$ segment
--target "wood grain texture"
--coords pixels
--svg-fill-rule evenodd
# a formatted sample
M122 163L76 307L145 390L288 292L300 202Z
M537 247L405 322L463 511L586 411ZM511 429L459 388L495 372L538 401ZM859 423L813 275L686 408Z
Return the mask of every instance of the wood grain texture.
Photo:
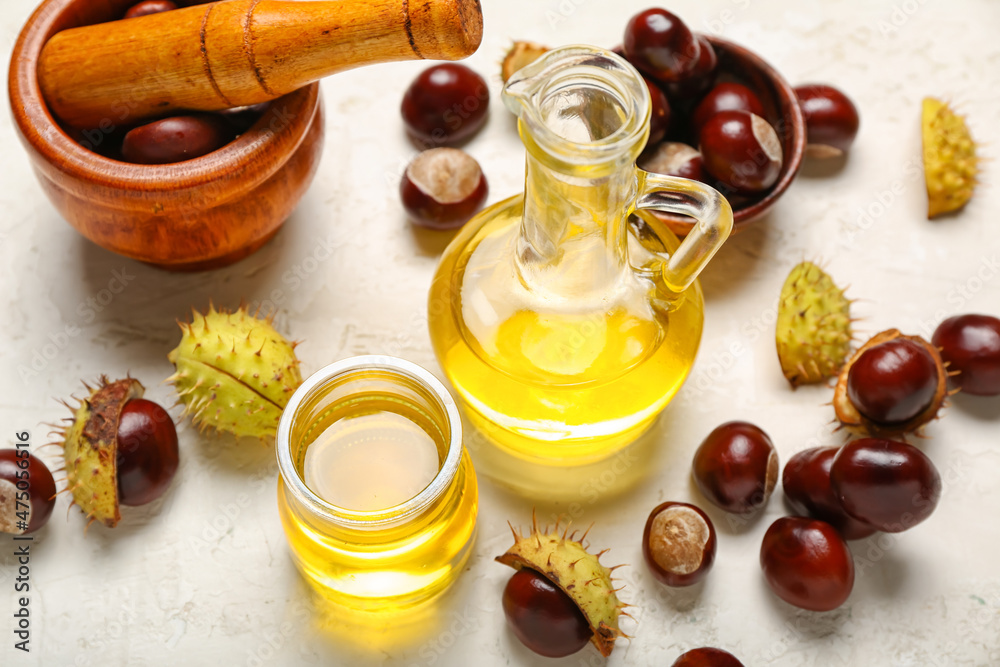
M323 144L323 114L317 82L277 99L255 125L231 143L205 157L168 165L136 165L105 158L81 146L63 131L46 108L35 73L42 47L51 35L71 24L94 21L123 10L132 0L46 0L27 23L15 47L9 78L9 92L15 124L45 193L70 224L95 243L120 254L172 270L202 270L230 264L252 252L271 239L302 197L315 174ZM113 115L110 127L132 121Z
M309 2L282 0L228 0L129 19L68 29L53 35L43 49L37 70L42 93L53 113L68 125L81 128L97 128L101 122L126 112L134 120L158 116L176 109L210 111L265 102L336 72L373 63L418 59L457 60L476 51L482 39L482 15L478 0L320 0Z

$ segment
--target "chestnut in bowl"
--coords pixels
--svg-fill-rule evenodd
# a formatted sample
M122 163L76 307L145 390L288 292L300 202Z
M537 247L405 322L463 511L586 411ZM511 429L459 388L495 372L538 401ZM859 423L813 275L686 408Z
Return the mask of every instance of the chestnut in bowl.
M733 233L737 233L754 221L766 215L788 188L801 167L806 144L806 130L803 115L793 88L778 71L751 50L713 35L703 35L715 51L718 61L715 71L717 81L741 83L755 93L765 111L762 116L776 131L780 142L783 161L775 183L765 191L749 196L737 195L731 192L722 192L729 198L733 208L734 222ZM687 235L694 223L693 219L682 215L654 212L655 216L679 236Z

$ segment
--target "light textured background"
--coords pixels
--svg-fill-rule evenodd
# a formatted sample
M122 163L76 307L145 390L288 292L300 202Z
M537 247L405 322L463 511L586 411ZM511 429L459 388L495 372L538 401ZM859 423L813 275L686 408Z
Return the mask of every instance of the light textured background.
M841 85L859 105L863 119L857 145L841 171L809 164L770 217L728 243L705 274L706 331L694 374L656 428L657 454L649 478L618 499L589 486L576 523L594 523L592 543L611 547L610 561L633 564L622 570L638 622L607 664L668 665L684 650L701 645L724 646L750 665L1000 665L1000 530L1000 399L958 398L922 445L943 472L945 491L936 515L909 533L853 545L864 566L848 604L827 615L797 611L770 595L758 569L758 547L766 526L784 512L779 493L756 522L737 528L713 511L721 535L717 563L706 584L692 591L670 591L652 581L640 557L639 538L647 512L662 499L702 502L687 480L691 453L709 429L728 419L750 418L772 434L783 461L802 447L842 442L831 426L830 390L818 386L790 392L778 369L772 338L773 309L786 271L802 258L822 259L839 282L850 283L861 330L870 334L891 326L928 336L942 317L965 312L1000 312L997 162L985 163L984 185L962 215L928 223L919 161L919 104L926 93L957 101L987 155L995 156L1000 140L1000 39L1000 5L994 2L687 0L670 4L693 28L720 33L758 51L793 83L815 80ZM39 445L45 440L44 423L65 415L54 399L80 390L79 379L130 372L146 384L149 398L171 405L166 354L179 339L175 321L192 307L278 298L278 328L298 340L305 372L357 353L394 352L438 372L425 325L425 291L447 236L415 231L404 219L396 193L398 174L413 153L397 116L402 90L425 64L407 63L342 74L323 84L328 116L326 152L312 188L278 237L255 256L214 274L170 275L112 255L84 240L58 217L35 182L5 110L0 116L0 217L3 345L0 354L0 444L13 444L13 432L28 428ZM186 422L179 427L183 464L167 497L147 507L127 509L119 528L83 530L84 518L63 499L33 545L31 656L13 650L13 542L0 537L0 661L4 665L500 665L601 665L591 648L560 662L538 659L506 630L499 597L510 570L491 561L509 545L506 519L525 524L533 503L508 495L481 478L480 537L469 570L430 621L371 628L315 611L289 559L275 507L273 452L253 442L203 439ZM485 0L486 37L470 65L491 78L492 116L485 130L467 146L489 176L493 202L521 189L523 150L498 97L497 63L510 38L616 45L631 14L648 6L647 0ZM0 41L6 55L33 2L0 0ZM118 271L128 286L98 311L87 300L100 298ZM18 373L37 354L52 356L29 378Z

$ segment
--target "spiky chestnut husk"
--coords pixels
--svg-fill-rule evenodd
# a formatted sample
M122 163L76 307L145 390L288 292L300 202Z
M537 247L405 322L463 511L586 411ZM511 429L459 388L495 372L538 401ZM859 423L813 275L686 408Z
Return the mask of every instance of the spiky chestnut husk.
M794 267L788 276L781 291L776 326L776 346L782 372L793 388L801 384L818 383L836 375L850 352L852 336L850 313L850 302L828 274L811 262L805 261Z
M65 429L63 445L67 486L73 496L73 504L78 505L91 522L98 521L113 528L120 520L117 478L117 440L120 416L127 401L144 396L144 388L137 380L130 378L109 382L107 376L101 376L97 389L85 384L91 394L75 409L72 424Z
M947 386L948 373L938 350L930 343L918 336L908 336L895 329L890 329L877 334L859 348L841 370L835 389L833 404L837 418L842 427L853 433L881 437L891 437L919 431L925 425L937 417L948 395ZM904 339L922 346L930 356L934 363L937 375L937 386L934 396L926 408L911 419L897 424L889 424L876 422L864 416L851 401L848 390L848 379L852 365L857 362L866 351L878 345L897 339Z
M501 74L502 80L505 84L514 73L533 62L550 50L550 48L536 43L524 41L515 41L507 51L501 63Z
M181 343L167 355L177 371L168 379L175 387L186 411L201 430L211 427L240 436L251 436L265 440L275 435L279 418L291 395L302 381L293 344L288 343L271 325L271 319L260 319L250 314L244 305L235 312L217 310L211 306L207 315L195 312L192 323L179 323L183 332Z
M922 111L922 123L923 159L928 200L928 218L960 209L972 198L978 172L978 159L976 155L976 143L972 138L963 117L957 114L945 102L929 97L923 100Z
M582 611L592 631L591 643L606 657L611 654L616 639L624 634L619 627L619 617L627 605L619 601L612 580L612 568L605 567L598 560L607 550L591 555L583 543L586 531L577 542L575 532L568 535L568 524L560 535L558 521L551 533L540 529L533 514L532 532L526 537L510 525L515 541L513 546L495 560L518 570L527 567L540 573L566 594Z

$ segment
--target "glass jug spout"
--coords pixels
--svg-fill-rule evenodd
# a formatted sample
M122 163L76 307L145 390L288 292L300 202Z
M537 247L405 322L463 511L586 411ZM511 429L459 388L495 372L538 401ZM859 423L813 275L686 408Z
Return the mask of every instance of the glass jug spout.
M545 54L538 60L515 72L501 92L506 107L518 117L522 139L531 138L527 152L538 156L538 149L546 156L569 166L589 167L588 173L593 175L596 167L617 168L617 158L641 151L647 137L650 106L648 90L638 72L626 61L610 51L586 45L563 46Z
M646 210L658 210L687 215L697 220L693 230L674 253L654 253L643 262L640 272L655 278L661 298L667 303L688 288L729 235L733 225L731 206L717 191L702 183L644 172L634 164L649 134L650 98L644 79L626 60L609 51L583 44L556 48L512 75L501 94L506 107L519 117L519 131L527 150L525 203L520 255L522 279L540 264L551 270L553 262L565 261L568 256L592 268L594 280L606 280L621 268L630 266L626 239L629 232L628 215ZM589 255L581 260L581 249L590 247ZM574 288L564 283L553 289Z

